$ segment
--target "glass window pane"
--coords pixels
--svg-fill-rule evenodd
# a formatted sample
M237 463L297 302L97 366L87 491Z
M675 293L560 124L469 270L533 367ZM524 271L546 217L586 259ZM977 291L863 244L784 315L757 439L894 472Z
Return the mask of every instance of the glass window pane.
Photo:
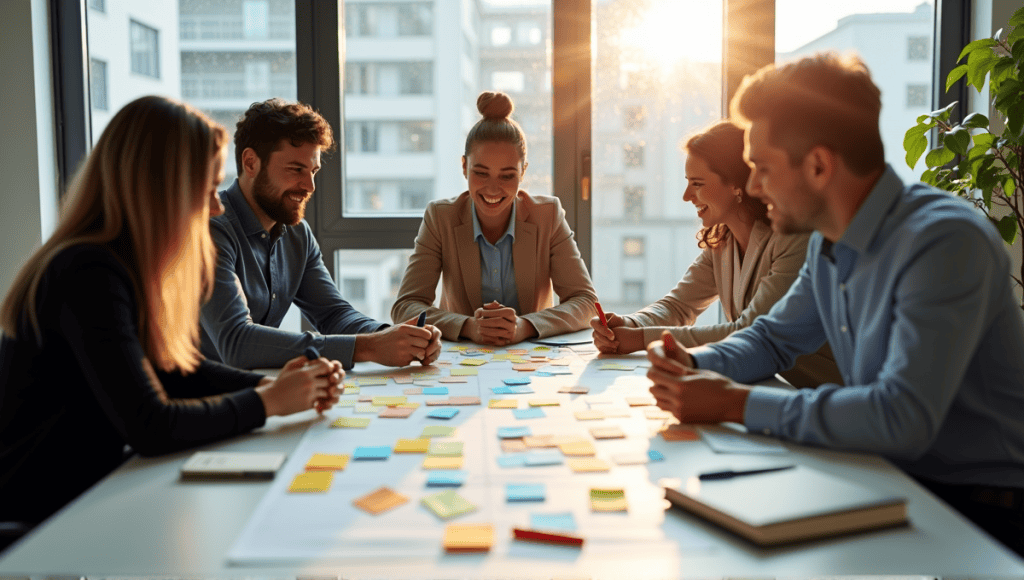
M916 118L932 109L932 77L933 59L931 50L934 26L934 3L920 0L864 0L854 3L822 2L815 0L776 0L776 40L777 62L783 62L825 50L835 50L841 53L856 52L868 66L875 84L881 89L882 103L880 127L887 160L904 181L917 181L925 165L919 162L916 170L909 169L904 159L903 138L907 129L914 125Z
M701 224L692 205L681 200L685 185L685 153L680 149L688 135L721 118L721 49L722 5L720 1L676 0L611 0L595 3L595 84L593 112L592 278L605 310L629 314L662 297L675 286L700 251L695 238ZM700 317L698 324L718 322L717 302ZM646 240L659 240L656 246L646 246Z

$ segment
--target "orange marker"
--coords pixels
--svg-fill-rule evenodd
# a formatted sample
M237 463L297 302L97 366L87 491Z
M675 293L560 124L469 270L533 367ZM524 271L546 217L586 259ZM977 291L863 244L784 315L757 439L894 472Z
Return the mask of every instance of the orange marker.
M595 301L594 304L597 310L600 319L603 326L608 327L608 324L606 316L599 302Z

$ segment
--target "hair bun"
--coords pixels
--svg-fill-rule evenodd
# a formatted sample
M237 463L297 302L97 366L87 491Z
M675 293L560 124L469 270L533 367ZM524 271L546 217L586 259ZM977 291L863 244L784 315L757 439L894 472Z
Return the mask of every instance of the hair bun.
M514 105L511 99L507 94L499 92L484 92L479 95L477 102L478 110L485 119L504 119L510 117L514 109Z

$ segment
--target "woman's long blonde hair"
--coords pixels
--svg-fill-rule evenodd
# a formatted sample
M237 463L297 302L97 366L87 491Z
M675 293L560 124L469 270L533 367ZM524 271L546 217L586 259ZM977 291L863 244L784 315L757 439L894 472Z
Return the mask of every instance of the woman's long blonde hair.
M83 244L101 244L113 252L133 275L139 307L140 338L144 352L156 367L192 372L203 358L198 350L200 306L211 292L216 253L209 233L211 170L223 163L228 136L224 128L190 105L151 95L129 103L113 117L69 187L55 232L30 258L19 273L0 309L0 326L11 338L17 335L20 317L26 314L37 341L42 341L36 296L40 280L53 258L67 247Z

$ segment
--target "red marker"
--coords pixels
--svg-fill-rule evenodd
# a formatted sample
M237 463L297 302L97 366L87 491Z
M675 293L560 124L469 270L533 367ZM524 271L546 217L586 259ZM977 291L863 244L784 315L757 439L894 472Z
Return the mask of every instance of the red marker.
M559 544L580 547L584 542L584 538L570 534L549 531L543 532L535 530L518 528L513 528L513 534L515 539L519 540Z
M608 327L608 324L606 316L599 302L595 301L594 304L597 310L600 319L603 326Z

